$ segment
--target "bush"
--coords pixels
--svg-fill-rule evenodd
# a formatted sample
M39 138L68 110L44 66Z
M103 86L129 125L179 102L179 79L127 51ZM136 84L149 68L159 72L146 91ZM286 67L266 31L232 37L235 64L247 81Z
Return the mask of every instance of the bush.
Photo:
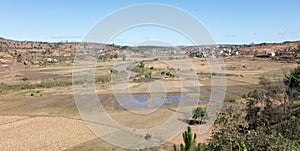
M291 89L295 90L300 91L300 66L298 66L298 67L291 71L289 75L286 75L284 79L284 83Z
M208 115L206 114L207 108L199 107L198 107L194 109L192 114L192 118L195 120L200 119L200 123L201 125L204 117L204 116Z
M20 80L24 81L28 81L29 79L26 77L24 77Z
M147 140L151 139L152 136L151 135L147 133L144 138L146 139L144 140Z
M96 82L107 83L111 81L111 76L109 75L101 75L103 76L99 76L96 80Z
M279 80L275 82L261 77L259 83L258 87L243 97L247 100L246 107L240 110L236 110L240 108L239 106L234 108L232 103L229 108L219 114L218 118L215 123L219 129L214 130L212 137L213 138L206 146L206 150L297 150L300 146L300 100L299 96L300 88L300 67L298 67L292 71L283 81ZM228 99L227 102L233 102L234 99Z
M235 103L237 101L233 98L228 98L230 99L226 99L225 102Z
M19 54L17 56L17 62L21 62L22 60L22 56L23 55Z

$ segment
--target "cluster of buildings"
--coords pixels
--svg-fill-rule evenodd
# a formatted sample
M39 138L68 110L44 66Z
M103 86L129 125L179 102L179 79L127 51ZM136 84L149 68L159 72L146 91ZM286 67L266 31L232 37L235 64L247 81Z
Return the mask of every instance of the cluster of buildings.
M241 55L241 53L237 47L233 47L215 46L206 46L204 47L188 47L183 49L187 55L191 57L206 58L210 56L213 57L218 57L223 56L221 57L237 56Z

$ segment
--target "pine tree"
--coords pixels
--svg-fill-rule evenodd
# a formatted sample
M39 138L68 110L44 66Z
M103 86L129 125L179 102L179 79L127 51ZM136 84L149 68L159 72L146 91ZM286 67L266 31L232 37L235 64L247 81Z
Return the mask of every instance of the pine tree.
M192 132L191 133L191 128L192 127L188 126L186 131L183 133L182 134L184 142L184 144L181 143L180 146L180 151L201 151L201 146L199 143L197 146L196 141L197 136L195 132L194 136ZM175 151L177 151L177 149L176 145L173 146L174 150Z

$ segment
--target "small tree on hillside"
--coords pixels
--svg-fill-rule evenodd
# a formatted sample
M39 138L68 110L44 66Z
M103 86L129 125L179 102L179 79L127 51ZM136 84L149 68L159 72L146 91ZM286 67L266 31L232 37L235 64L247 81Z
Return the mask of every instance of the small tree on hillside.
M180 146L180 151L201 151L201 145L199 142L197 146L196 145L196 140L197 136L195 132L193 136L193 133L191 131L191 127L188 126L187 129L188 130L182 133L182 134L184 142L184 144L181 143ZM174 151L177 151L177 147L174 143L173 149L174 147Z
M299 93L300 89L300 66L296 67L298 68L293 69L290 73L291 74L287 74L285 77L284 82L291 90L298 91Z
M202 124L203 118L207 115L206 112L207 109L202 107L197 107L197 108L193 110L192 117L195 121L196 120L200 119L200 124Z
M144 61L141 61L139 66L140 68L144 68L145 66L145 65Z

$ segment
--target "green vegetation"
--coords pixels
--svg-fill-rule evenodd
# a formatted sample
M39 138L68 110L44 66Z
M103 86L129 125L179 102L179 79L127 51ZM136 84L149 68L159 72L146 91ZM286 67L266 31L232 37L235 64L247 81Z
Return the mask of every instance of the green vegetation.
M196 120L200 119L200 124L202 124L203 119L207 114L206 113L207 109L202 107L197 107L197 108L193 110L192 117L195 121Z
M217 122L222 125L222 129L214 133L212 142L208 145L219 150L231 150L229 149L238 150L295 150L300 147L300 114L299 84L300 84L298 78L300 72L300 68L296 67L283 81L285 82L279 81L271 82L271 81L262 77L259 82L260 86L256 89L252 91L246 96L247 104L244 113L236 113L230 108L221 114Z
M47 88L58 87L68 86L72 85L72 81L71 80L61 79L55 79L51 80L43 81L37 84L32 84L34 88L35 87Z
M73 83L72 84L72 79L67 78L55 79L56 78L44 80L38 83L36 83L30 82L28 77L23 77L19 83L12 84L0 83L0 94L5 94L11 91L25 90L29 89L44 88L63 87L67 86L71 86ZM96 83L107 83L111 81L111 79L117 80L119 79L127 76L127 73L123 71L121 72L120 72L116 70L111 70L111 74L103 75L100 76L95 79ZM82 84L86 81L75 81L74 84Z
M25 79L21 79L25 82L21 82L16 84L10 84L0 83L0 92L2 92L10 90L24 90L29 89L42 88L46 88L59 87L68 86L72 85L72 81L71 80L61 79L55 79L42 81L39 83L30 83Z
M182 134L184 142L184 144L181 143L180 146L180 151L201 151L201 144L196 145L196 140L197 136L195 132L194 136L193 133L191 131L191 127L188 126L186 131ZM174 145L173 146L174 151L177 151L177 147L178 146Z
M129 65L127 68L127 69L132 71L138 73L138 75L132 79L135 81L145 81L142 79L152 79L153 75L160 76L165 76L169 78L175 78L176 76L175 71L176 70L172 68L168 69L161 69L153 67L154 66L149 67L145 67L145 62L147 61L142 61L137 63ZM149 60L149 62L153 61L153 60ZM159 59L154 59L154 60L158 60Z
M220 113L218 118L215 122L215 127L220 127L220 129L216 129L213 131L212 138L208 143L199 145L197 149L217 151L222 150L235 150L239 151L256 150L298 150L300 147L300 80L300 67L293 70L282 80L276 81L272 81L263 77L260 77L259 86L244 96L247 102L243 108L241 104L235 103L233 105L231 99L225 102L225 109ZM202 109L194 109L193 116L197 113L197 117L201 117L204 112ZM189 137L188 141L189 147L192 140L192 146L195 146L195 142L190 138L191 133L188 133ZM186 150L182 144L181 150ZM196 150L195 147L189 150ZM176 150L176 146L174 144L174 150ZM187 132L183 133L186 136ZM186 137L184 140L186 144Z
M147 72L148 68L145 68L145 63L146 62L142 61L135 64L132 64L127 67L127 69L138 73L142 73Z
M20 80L24 81L28 81L29 79L26 77L24 77Z
M19 54L17 56L17 62L22 62L22 56L23 55Z
M111 80L111 75L102 75L96 78L96 83L100 83L99 82L103 84L106 83L110 82Z
M110 70L111 74L102 75L96 78L96 83L100 83L99 82L103 84L106 83L108 83L112 81L113 80L111 79L116 80L123 78L127 76L127 73L125 71L121 71L113 70L114 69Z
M145 140L147 140L151 139L152 136L151 135L147 133L145 136Z
M245 139L243 136L244 133L240 131L242 131L244 127L245 126L241 124L242 122L241 114L237 113L235 113L236 111L232 108L230 107L220 114L218 118L215 122L215 124L220 126L222 128L213 132L213 140L206 145L206 150L231 150L246 151L247 149L246 145L245 144Z
M296 91L296 92L300 92L300 66L297 67L297 68L291 71L290 75L285 77L284 82L290 89Z
M236 101L236 99L234 98L228 98L230 99L226 99L225 102L235 103Z
M139 74L135 77L134 78L133 80L138 81L136 80L140 80L144 78L147 79L151 79L152 77L153 72L155 69L154 67L146 68L145 65L145 61L142 61L135 64L132 64L127 67L128 70L138 73Z
M175 76L176 75L169 71L162 71L161 74L162 75L166 76L170 78L174 78Z

